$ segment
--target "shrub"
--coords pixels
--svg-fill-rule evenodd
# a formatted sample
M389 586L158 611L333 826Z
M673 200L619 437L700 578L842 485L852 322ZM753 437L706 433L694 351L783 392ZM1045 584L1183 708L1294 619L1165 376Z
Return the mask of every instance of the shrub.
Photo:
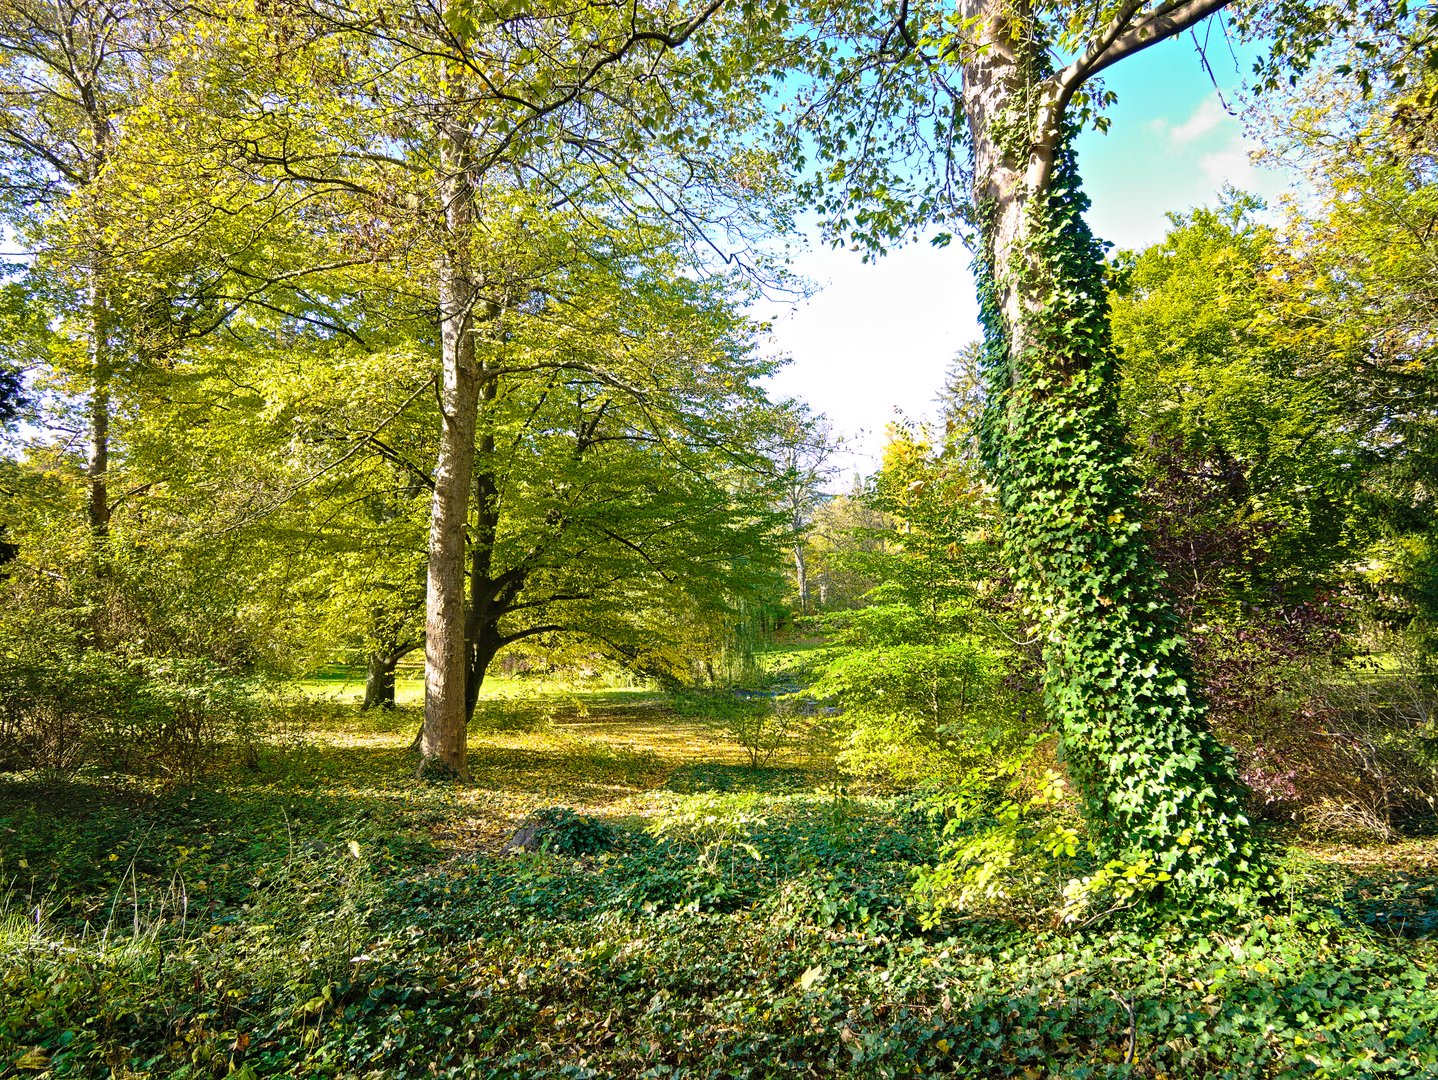
M1310 823L1334 831L1356 831L1388 838L1405 819L1438 811L1438 714L1433 690L1421 676L1405 672L1393 672L1370 678L1356 678L1326 686L1311 712L1315 725L1312 756L1317 759L1310 765L1302 816Z
M681 715L702 719L715 725L745 750L752 768L767 765L779 751L793 744L805 725L800 708L792 701L776 700L766 696L741 696L735 691L718 691L710 693L692 692L675 696L675 711Z
M117 767L129 771L132 751L139 747L138 733L132 729L139 718L129 715L140 700L144 677L113 657L96 651L71 656L33 653L0 661L0 771L36 770L48 779L65 779L102 756L105 749L117 758Z
M1291 669L1264 708L1221 716L1218 731L1235 746L1243 778L1253 792L1253 813L1291 818L1325 833L1390 837L1405 820L1438 810L1438 697L1425 677L1408 670L1370 673L1308 669Z
M145 717L151 749L148 761L155 770L182 783L192 783L227 751L236 754L244 765L254 766L258 757L258 705L251 682L235 677L208 660L145 660L133 662L144 677L143 691L134 707Z
M252 765L258 756L259 707L252 684L205 660L141 659L127 660L96 650L75 652L24 650L0 660L0 771L34 770L50 779L64 779L89 766L120 772L157 775L178 783L191 783L228 753Z

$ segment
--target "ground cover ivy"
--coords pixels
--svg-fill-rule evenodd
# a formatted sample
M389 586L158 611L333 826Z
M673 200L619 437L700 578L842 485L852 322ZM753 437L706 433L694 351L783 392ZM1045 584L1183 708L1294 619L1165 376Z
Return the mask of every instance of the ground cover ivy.
M909 796L855 795L833 787L797 791L790 774L747 770L751 789L686 795L654 788L603 818L613 843L602 850L497 855L502 832L484 849L435 845L457 814L483 811L486 790L464 796L411 779L357 745L321 764L229 781L215 791L153 791L102 784L66 790L73 812L48 814L46 830L32 811L49 790L16 783L0 790L1 848L12 890L0 920L0 1073L76 1077L777 1077L781 1076L1246 1077L1429 1076L1438 1068L1438 1022L1430 872L1353 874L1313 860L1292 860L1283 910L1219 928L1125 923L1118 915L1082 928L1052 925L1042 904L1004 919L949 916L926 928L910 886L942 853L940 830ZM588 780L570 742L548 735L529 750L573 770L531 787L513 822L542 806L569 803Z

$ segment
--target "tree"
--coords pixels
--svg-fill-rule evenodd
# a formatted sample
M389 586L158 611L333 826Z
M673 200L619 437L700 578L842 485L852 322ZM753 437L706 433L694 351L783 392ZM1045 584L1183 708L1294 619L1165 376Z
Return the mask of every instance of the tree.
M810 585L807 555L808 532L813 524L815 511L826 501L823 485L833 477L831 459L839 444L827 420L821 416L814 416L802 402L791 406L788 420L771 454L784 479L784 505L792 538L792 553L800 614L807 614L810 609Z
M1275 267L1264 288L1272 326L1316 374L1356 442L1362 478L1360 509L1371 530L1366 584L1382 622L1412 627L1430 657L1438 639L1438 537L1432 477L1438 466L1438 381L1434 375L1434 328L1438 323L1438 300L1431 285L1438 270L1429 238L1438 218L1438 81L1430 67L1434 38L1423 34L1422 13L1418 25L1405 35L1358 35L1350 43L1333 46L1329 58L1334 69L1368 72L1366 95L1354 82L1316 70L1277 102L1264 119L1275 153L1308 175L1318 198L1306 206L1288 206Z
M5 281L7 267L0 263L0 433L6 432L35 405L26 378L36 375L44 364L52 331L45 325L40 303L34 295L33 283L17 274L17 280Z
M492 369L522 349L529 371L496 376L479 415L481 436L473 473L476 522L470 542L466 625L466 719L491 661L505 645L543 635L579 635L621 654L654 650L653 609L673 612L681 595L714 612L770 579L776 534L773 478L755 448L773 439L779 413L767 405L755 382L773 366L756 355L750 324L736 313L729 281L686 281L676 251L643 247L627 252L617 238L603 260L560 260L559 280L544 285L527 310L508 317L508 341L498 346Z
M883 549L881 537L891 526L885 515L870 506L865 497L864 480L856 476L849 492L833 496L815 509L811 528L805 539L805 557L818 610L840 610L860 606L864 595L879 583L871 576L875 567L867 565L863 555Z
M964 110L974 155L973 203L979 216L981 300L992 398L983 433L984 455L998 480L1012 565L1047 644L1047 698L1063 732L1063 755L1109 854L1159 867L1189 896L1251 880L1254 852L1232 755L1211 735L1186 648L1142 535L1135 478L1129 470L1116 405L1117 373L1101 270L1101 248L1084 223L1069 108L1086 83L1115 62L1187 28L1223 6L1222 0L1146 4L1125 1L1091 24L1075 12L1068 27L1045 26L1029 13L978 3L964 12L978 23L971 53L963 59ZM1046 45L1055 36L1075 57L1052 71Z
M108 221L93 191L113 152L122 115L134 101L140 56L161 34L156 26L145 26L128 3L46 2L10 0L0 9L0 145L5 151L0 169L0 218L40 248L54 271L77 282L80 298L77 337L83 345L82 378L87 402L87 516L91 532L99 539L107 534L112 507L108 488L111 385L125 331L118 318L106 231Z
M1167 585L1185 618L1195 623L1237 608L1284 610L1339 587L1343 567L1359 556L1364 539L1357 506L1365 453L1351 419L1351 398L1335 391L1331 366L1295 341L1296 325L1284 319L1271 294L1288 257L1274 229L1254 223L1257 203L1237 195L1220 208L1173 216L1165 240L1138 254L1121 256L1114 269L1113 332L1122 367L1120 413L1132 445L1156 542L1163 553Z
M466 583L466 717L496 654L513 642L581 643L673 677L731 629L741 607L770 588L778 536L776 476L754 448L774 442L783 411L769 405L756 383L775 366L756 350L756 329L739 311L747 292L739 280L688 277L684 246L672 228L612 230L576 215L528 220L526 298L506 312L503 338L475 345L490 371L491 394L477 413ZM152 484L146 511L173 537L240 549L251 562L231 567L253 594L247 605L303 658L362 648L376 671L370 699L385 701L394 662L420 630L426 521L438 427L433 389L438 347L433 326L386 286L387 269L365 266L330 286L372 294L347 312L342 334L328 320L335 308L307 289L235 312L222 334L194 340L171 355L170 395L122 430L134 480Z
M466 634L466 525L477 493L473 459L488 452L476 420L513 364L498 361L512 320L536 294L530 280L547 272L531 258L530 228L554 211L610 225L668 218L697 240L732 228L741 237L766 164L750 147L733 169L691 149L716 146L726 132L740 133L739 86L761 76L711 39L704 62L679 62L683 45L717 18L721 3L633 8L538 6L517 17L462 1L396 10L387 4L236 3L197 23L191 47L207 56L208 77L177 82L175 102L202 100L221 134L210 138L263 187L305 192L334 206L387 259L416 271L438 312L441 433L433 476L427 582L425 771L463 776L468 659L476 643ZM690 187L705 186L712 196L699 212L682 195ZM479 506L480 550L488 526ZM253 104L283 100L283 110ZM688 80L687 97L670 91Z
M820 182L832 233L873 251L940 218L974 230L989 397L979 443L1000 495L1008 560L1047 651L1047 704L1061 731L1064 758L1105 854L1125 864L1150 867L1172 879L1167 891L1193 895L1252 883L1255 851L1231 754L1212 736L1182 637L1141 532L1137 481L1127 465L1100 245L1087 228L1072 139L1081 122L1107 123L1100 111L1110 97L1095 80L1108 68L1223 9L1226 0L1129 0L1092 7L967 0L952 14L903 6L852 23L850 34L869 43L822 52L813 67L832 87L805 114L843 119L819 127L818 144L831 164ZM911 163L923 152L936 157L939 170L921 179L899 176L876 146Z

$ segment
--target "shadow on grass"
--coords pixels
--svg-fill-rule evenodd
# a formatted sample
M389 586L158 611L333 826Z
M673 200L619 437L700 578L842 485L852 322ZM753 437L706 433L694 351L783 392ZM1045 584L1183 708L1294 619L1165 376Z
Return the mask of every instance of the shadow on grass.
M664 789L681 794L692 794L712 792L749 792L786 793L811 790L823 781L825 775L817 770L793 766L766 766L754 767L744 764L696 763L678 767L670 773Z
M657 786L664 777L663 761L653 752L609 747L599 744L582 744L570 747L536 748L479 747L469 755L474 786L494 791L533 793L570 793L581 795L600 789L622 788L637 792Z
M1346 887L1343 896L1344 913L1353 921L1361 923L1380 933L1411 939L1438 939L1438 877L1416 875L1399 872L1382 878L1363 877Z
M0 776L0 877L14 897L44 903L59 917L85 921L101 917L122 893L137 904L182 882L192 903L242 904L271 868L297 855L346 858L350 841L357 842L366 858L397 872L436 860L437 846L456 840L460 828L501 830L516 817L546 803L599 804L662 784L666 765L654 752L570 739L523 748L475 745L471 755L474 784L459 786L424 782L414 778L414 760L399 741L338 743L316 740L264 755L258 768L233 767L215 773L191 788L168 788L153 778L85 776L63 783Z
M223 785L164 790L137 781L79 780L62 786L16 781L0 783L0 869L12 896L30 906L38 904L58 920L98 924L109 920L117 908L140 914L173 906L178 894L191 918L242 905L289 859L351 859L349 843L357 844L366 861L377 866L418 866L438 857L425 826L436 808L415 800L399 787L383 790L268 781L262 774L222 777Z

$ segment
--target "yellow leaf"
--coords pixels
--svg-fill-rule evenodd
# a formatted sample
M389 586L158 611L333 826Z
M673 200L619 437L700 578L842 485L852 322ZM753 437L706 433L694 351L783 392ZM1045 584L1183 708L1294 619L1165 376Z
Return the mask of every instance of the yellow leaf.
M32 1047L15 1062L15 1068L28 1071L42 1071L48 1069L50 1065L50 1058L44 1049L40 1047Z

